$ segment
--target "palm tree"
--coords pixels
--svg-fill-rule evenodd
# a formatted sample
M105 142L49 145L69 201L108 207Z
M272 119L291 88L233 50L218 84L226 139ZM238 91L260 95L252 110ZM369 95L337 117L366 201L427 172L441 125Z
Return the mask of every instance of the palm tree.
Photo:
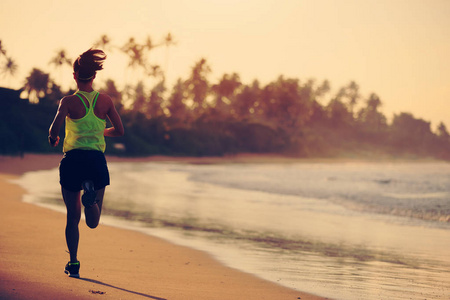
M99 40L95 42L93 46L97 48L100 48L106 51L112 49L111 40L106 34L105 34L101 36Z
M135 41L134 37L131 37L128 41L121 49L122 52L126 54L129 58L129 62L128 66L134 68L139 66L144 68L145 70L145 60L144 58L145 54L144 50L145 50L144 46L143 46L139 44Z
M332 99L325 109L326 109L331 126L336 129L341 128L348 128L352 124L353 120L353 116L346 105L342 101L339 97L335 97L337 98Z
M360 97L358 84L353 81L351 81L347 87L347 96L349 100L348 106L349 104L350 111L352 114L353 116L354 111L354 107L355 107Z
M169 47L176 45L176 43L173 38L173 37L170 32L169 32L165 38L164 37L164 42L163 42L166 47L166 52L165 61L164 72L166 75L166 77L168 72L169 56Z
M49 75L38 69L34 68L30 74L26 79L24 89L28 94L30 102L39 103L39 98L43 98L48 93L49 89L51 83Z
M49 64L53 64L57 67L60 67L64 65L69 65L70 67L72 63L70 58L67 57L66 52L64 49L60 49L62 50L59 50L55 56L56 57L53 57L49 63Z
M149 70L148 75L156 78L160 77L160 80L164 80L165 78L164 73L160 66L158 65L151 65L150 68L150 72Z
M255 79L251 85L246 85L241 88L239 93L237 93L230 105L231 110L238 120L243 120L251 117L257 119L261 113L260 101L261 97L261 91L259 82Z
M139 67L143 68L144 72L147 72L147 68L145 62L145 46L143 46L139 44L135 41L134 37L131 37L125 45L120 48L121 52L123 52L129 58L129 62L127 67L135 70L138 66ZM127 81L126 77L127 77L125 72L125 82Z
M347 105L349 110L352 115L354 114L354 108L358 101L358 100L361 96L359 93L359 86L353 81L351 81L347 86L340 88L338 92L335 97L336 100L340 100L340 102L342 98L346 98L348 102L345 104Z
M242 84L239 75L236 73L230 74L224 74L219 83L212 86L211 89L215 94L216 96L215 108L220 111L224 111L230 103L232 103L234 99L233 99L238 89Z
M112 100L114 105L119 112L119 113L123 113L124 107L122 100L122 94L117 88L115 83L112 79L108 79L105 84L103 88L101 90L110 96Z
M192 109L198 117L204 110L206 105L205 101L209 91L210 85L208 81L207 76L211 71L211 69L205 58L201 58L194 66L192 69L190 77L185 81L186 89L189 96L192 101Z
M145 41L144 48L149 52L155 48L160 46L160 44L154 44L152 41L151 37L149 36L147 36L146 43Z
M158 65L146 65L145 67L147 75L151 77L160 77L162 81L165 77L164 78L164 73L160 66ZM146 52L146 54L148 54L154 49L162 45L163 44L154 44L150 36L147 36L146 42L143 46L143 48ZM146 56L147 61L148 60L148 56Z
M322 97L331 90L330 84L328 80L324 80L321 85L316 88L315 96L319 98Z
M1 39L0 41L0 54L6 57L6 49L2 46Z
M1 72L4 76L9 75L10 77L14 77L17 71L18 67L18 66L12 58L7 57L7 60L5 64L2 68Z
M7 53L0 40L0 57L4 56L6 60L4 64L0 68L0 72L3 76L3 77L7 76L14 77L18 69L18 65L16 63L11 57L7 56Z
M63 80L63 72L62 68L64 65L68 65L70 67L72 64L72 62L70 58L68 58L68 57L65 50L64 49L60 49L62 50L57 51L56 55L50 60L49 64L51 64L55 65L55 67L60 69L60 80L61 84Z
M170 32L169 32L165 38L164 42L166 43L164 43L167 47L169 46L176 45L176 43L173 38L173 37Z
M369 97L366 102L366 107L362 108L358 113L357 118L359 124L364 130L366 134L372 134L372 135L380 133L387 128L387 122L386 117L378 110L382 106L382 102L378 96L373 92Z
M379 97L374 93L372 93L367 101L367 106L370 110L374 111L378 111L378 108L383 105Z
M449 140L450 138L450 134L449 134L447 129L444 123L442 122L440 122L439 126L438 124L437 133L438 137L445 140Z
M145 107L146 107L147 97L144 85L142 81L139 81L136 86L134 92L134 101L132 105L132 111L144 113Z
M148 101L147 100L145 111L147 115L147 117L152 118L158 117L164 115L163 105L163 101L164 101L163 95L166 89L164 79L154 86L150 93L150 95Z
M180 78L179 78L173 88L172 87L172 92L168 99L168 103L167 108L172 121L176 124L176 123L185 121L188 116L188 111L185 102L185 86Z

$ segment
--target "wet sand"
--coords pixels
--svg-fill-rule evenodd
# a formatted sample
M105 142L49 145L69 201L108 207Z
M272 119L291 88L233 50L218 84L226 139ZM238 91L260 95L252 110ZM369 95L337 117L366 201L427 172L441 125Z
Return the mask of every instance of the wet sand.
M82 220L80 224L80 234L79 259L81 263L80 279L69 278L62 271L68 259L64 235L65 217L66 215L20 201L25 191L11 181L27 171L56 168L62 155L37 155L29 154L22 159L18 157L0 157L0 229L0 299L89 299L95 297L103 299L277 299L327 299L289 289L222 265L204 252L173 244L158 238L132 231L101 225L95 230L89 229ZM176 159L192 163L210 163L212 159ZM108 158L108 161L128 161L131 159ZM168 160L163 157L154 157L142 160Z

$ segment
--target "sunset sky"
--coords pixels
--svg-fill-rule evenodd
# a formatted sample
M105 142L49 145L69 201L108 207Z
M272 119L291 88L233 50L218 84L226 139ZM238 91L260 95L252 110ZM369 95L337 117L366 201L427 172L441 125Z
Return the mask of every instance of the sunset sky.
M157 43L170 32L178 43L167 52L164 48L156 49L150 56L150 61L167 69L169 89L177 78L188 78L191 67L203 56L211 67L210 81L215 82L225 73L238 73L245 84L257 79L264 85L282 75L306 81L312 77L319 82L328 79L334 91L353 80L358 83L365 98L372 92L377 93L383 103L382 111L389 118L400 112L411 112L415 116L432 122L432 130L442 120L450 130L450 0L208 0L129 0L125 1L103 0L88 1L48 0L0 0L0 39L9 56L20 66L16 78L0 77L0 86L21 87L25 78L34 66L50 73L52 78L67 88L71 83L71 69L66 67L63 74L48 63L58 50L63 49L73 58L85 51L104 34L109 36L113 44L121 46L131 37L143 43L148 35ZM99 75L100 80L111 78L119 83L134 80L130 71L125 71L126 58L117 51L110 51L104 70Z

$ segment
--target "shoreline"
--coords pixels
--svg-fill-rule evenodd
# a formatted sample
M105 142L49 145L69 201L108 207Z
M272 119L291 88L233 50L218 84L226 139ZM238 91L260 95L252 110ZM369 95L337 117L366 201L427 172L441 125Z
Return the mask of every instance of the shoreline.
M285 156L273 154L244 154L231 155L219 157L178 157L155 155L157 156L137 157L123 157L106 155L107 162L168 162L192 164L213 164L236 163L363 163L402 163L409 162L424 163L435 162L450 163L449 161L433 159L434 158L420 158L416 159L410 158L375 158L371 159L365 158L347 158L343 157L327 158L301 158ZM59 163L62 158L63 154L36 154L28 153L23 156L25 157L0 155L0 173L19 175L23 175L25 172L32 171L52 169L58 167Z
M0 200L3 208L0 212L0 225L3 230L0 236L0 262L3 266L0 270L0 299L49 299L66 298L89 299L100 296L110 299L208 299L327 299L287 288L246 273L225 266L204 252L186 247L172 244L162 239L134 231L103 225L94 230L89 230L82 219L80 223L80 237L79 258L81 262L80 279L68 278L63 272L63 268L68 259L64 237L65 215L58 212L23 202L22 197L25 191L11 181L28 171L57 168L62 154L41 155L37 154L26 154L24 158L0 156ZM125 159L112 157L107 157L107 161L174 161L194 163L211 163L211 159L194 159L158 157Z

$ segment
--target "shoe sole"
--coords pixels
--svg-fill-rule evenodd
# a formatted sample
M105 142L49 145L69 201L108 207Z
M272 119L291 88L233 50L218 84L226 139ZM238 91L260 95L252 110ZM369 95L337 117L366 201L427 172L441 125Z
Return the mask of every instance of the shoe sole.
M69 277L76 278L80 278L80 275L78 274L70 274L70 272L66 270L64 271L66 275L67 274Z
M89 207L95 204L96 202L96 193L94 192L88 192L82 195L82 203L85 207Z
M81 198L82 202L82 203L85 207L89 207L93 206L96 202L96 193L91 184L93 184L92 182L83 182L82 185L84 192ZM87 183L88 183L92 186L91 187L90 189L87 189Z

